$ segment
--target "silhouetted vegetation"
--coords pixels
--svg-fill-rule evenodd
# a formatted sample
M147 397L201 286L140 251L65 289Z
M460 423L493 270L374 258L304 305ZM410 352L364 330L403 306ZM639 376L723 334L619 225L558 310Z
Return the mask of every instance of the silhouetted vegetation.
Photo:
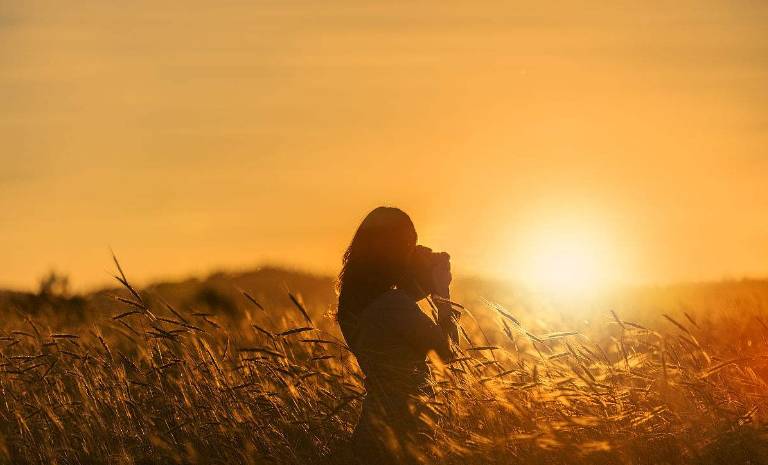
M241 274L218 273L202 280L157 284L140 291L118 272L123 288L72 297L61 280L49 279L38 294L3 292L0 297L3 319L0 330L0 463L350 463L345 447L365 391L354 360L347 351L330 316L335 296L330 278L269 268ZM424 400L423 418L433 427L426 462L453 464L768 464L766 445L768 330L762 315L768 300L768 285L758 281L638 290L624 294L626 304L611 308L592 302L589 307L551 306L542 298L500 285L469 279L457 284L456 298L464 304L462 353L448 365L432 364L435 396ZM79 307L79 318L60 318Z

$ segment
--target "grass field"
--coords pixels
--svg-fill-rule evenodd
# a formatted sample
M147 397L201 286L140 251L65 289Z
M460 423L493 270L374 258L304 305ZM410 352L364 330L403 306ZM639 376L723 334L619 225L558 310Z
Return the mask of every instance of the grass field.
M354 357L345 349L330 313L334 299L332 279L274 270L248 275L217 274L205 280L135 289L119 270L122 287L82 297L16 294L1 300L0 358L0 463L292 463L351 463L345 442L355 424L364 390ZM448 365L432 364L436 397L427 400L422 415L434 428L426 462L458 464L768 464L768 384L768 328L761 317L768 305L768 284L755 281L637 290L587 303L557 304L487 282L466 280L457 283L456 300L464 305L462 353Z

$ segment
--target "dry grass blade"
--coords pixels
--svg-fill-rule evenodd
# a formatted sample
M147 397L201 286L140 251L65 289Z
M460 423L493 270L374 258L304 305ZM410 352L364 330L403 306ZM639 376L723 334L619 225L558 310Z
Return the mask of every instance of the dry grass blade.
M142 314L143 313L147 310L144 305L143 303L135 301L125 298L119 296L115 296L115 299L126 304L133 306L141 310Z
M445 303L446 303L452 306L460 309L465 310L464 306L460 304L450 300L437 295L433 295L432 298L433 299L438 302Z
M623 321L620 319L615 311L611 309L610 312L613 317L615 322L623 329L625 329L625 325Z
M553 332L555 333L550 333L546 334L541 337L544 340L552 340L564 338L570 336L578 335L580 333L576 332Z
M472 347L465 349L468 351L478 351L493 350L497 350L501 348L498 346L475 346L477 347Z
M124 312L115 316L112 317L113 320L119 320L125 317L132 315L139 314L143 314L143 312L135 310L131 310L131 311Z
M269 338L273 338L276 336L269 331L255 324L251 324L251 327L261 333L269 337Z
M264 307L257 301L247 292L245 290L241 289L238 288L238 289L244 297L259 309L263 311L265 311Z
M177 317L181 321L186 324L189 324L189 321L182 315L177 311L176 312L175 308L168 303L164 301L163 302L163 303L170 312Z
M698 377L701 379L703 379L713 375L725 368L731 365L735 365L741 362L752 360L752 357L742 357L729 360L719 363L708 369Z
M289 297L291 301L294 305L300 312L306 321L311 325L313 325L313 324L312 320L304 307L299 301L292 293L288 293Z
M286 355L271 349L263 347L247 347L239 349L239 352L252 352L265 354L282 358L286 358Z
M677 321L667 314L662 314L663 317L669 321L679 329L690 336L692 336L691 332L683 325Z
M314 330L316 328L310 327L298 327L300 328L295 328L291 329L278 333L279 336L287 336L289 335L301 333Z
M114 278L120 282L135 298L137 302L129 301L125 301L131 305L137 306L142 309L147 316L152 320L156 319L155 315L153 314L140 295L129 283L116 256L112 250L113 260L119 272L120 276L114 276Z
M486 300L486 305L488 305L505 318L511 321L518 326L520 326L520 323L518 319L514 317L510 314L503 310L499 305Z

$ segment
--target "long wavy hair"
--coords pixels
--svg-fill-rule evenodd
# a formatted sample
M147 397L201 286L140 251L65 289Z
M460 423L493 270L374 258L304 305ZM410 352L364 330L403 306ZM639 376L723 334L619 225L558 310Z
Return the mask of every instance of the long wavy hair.
M357 322L360 312L379 295L395 286L404 274L410 255L417 243L417 233L409 216L401 210L393 207L378 207L371 211L361 223L343 257L342 268L338 277L337 289L339 296L337 318L344 336L348 343L353 339L357 329Z

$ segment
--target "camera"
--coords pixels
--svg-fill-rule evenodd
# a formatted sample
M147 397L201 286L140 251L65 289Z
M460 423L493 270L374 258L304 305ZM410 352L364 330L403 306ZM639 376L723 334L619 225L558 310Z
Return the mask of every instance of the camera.
M435 277L435 268L444 267L449 274L450 270L450 255L444 252L434 252L428 247L417 245L413 251L410 258L408 270L410 280L421 293L425 294L433 294L439 291L434 281Z

